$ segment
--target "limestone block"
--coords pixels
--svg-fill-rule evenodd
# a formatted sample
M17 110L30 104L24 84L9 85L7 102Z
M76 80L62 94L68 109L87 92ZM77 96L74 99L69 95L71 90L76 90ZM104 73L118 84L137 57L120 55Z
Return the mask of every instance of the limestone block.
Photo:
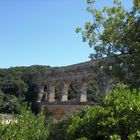
M52 94L52 92L49 96L49 102L55 102L55 94Z
M38 101L36 102L41 102L42 97L42 93L39 93Z
M81 94L80 98L80 102L87 102L87 95L85 94Z
M68 95L62 95L62 100L60 101L64 102L68 101Z

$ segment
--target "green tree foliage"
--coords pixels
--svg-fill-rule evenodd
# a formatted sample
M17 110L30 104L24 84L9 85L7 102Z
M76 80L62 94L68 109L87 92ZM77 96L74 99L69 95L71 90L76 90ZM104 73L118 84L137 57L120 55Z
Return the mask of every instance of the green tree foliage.
M37 115L37 116L32 113L31 111L24 108L22 108L21 113L21 115L20 115L15 118L16 120L17 121L6 125L1 122L0 123L0 139L3 140L35 140L47 140L49 133L47 125L45 123L45 116L42 114Z
M36 87L37 89L37 84L40 84L41 81L36 81L36 79L34 79L34 74L41 72L43 73L44 72L51 68L48 66L42 66L34 65L36 66L24 67L17 67L6 69L0 69L0 113L18 113L18 106L23 103L26 102L32 103L32 107L35 113L36 111L37 113L37 104L36 102L37 98L37 94Z
M129 73L130 74L123 78L128 82L134 86L140 85L140 56L139 58L140 50L140 1L138 0L134 0L134 4L131 10L127 11L119 0L113 0L113 6L111 7L104 7L100 10L96 9L93 5L97 2L94 0L87 0L88 5L87 10L92 16L94 21L90 22L86 22L84 28L77 28L76 31L81 33L84 42L88 42L89 46L94 49L94 53L89 56L94 60L106 57L112 57L116 58L117 62L119 59L119 64L122 64L120 68L124 73L129 72ZM128 59L124 59L124 57L119 56L126 56L127 58Z
M1 94L0 92L0 112L3 113L14 113L15 114L20 113L19 107L21 106L19 99L15 96L13 95L2 94L4 93Z
M107 94L104 100L104 106L102 107L103 106L86 107L84 111L79 114L81 115L74 115L72 118L72 122L67 131L67 139L70 140L77 139L83 137L84 137L90 140L95 139L106 139L119 140L124 139L122 140L140 139L140 125L139 127L140 121L140 90L137 94L136 90L133 90L132 93L128 87L123 85L120 85L114 89Z
M77 93L75 89L73 84L70 84L68 91L68 100L73 100L74 102L77 98Z
M66 138L66 131L68 127L71 123L71 116L64 116L66 117L59 120L54 119L56 118L50 117L47 119L47 125L49 129L49 138L47 139L51 140L53 139L54 140L65 140Z
M99 102L103 99L102 98L99 93L99 85L97 81L95 80L94 80L90 82L87 89L87 100L90 101Z
M57 83L55 87L55 99L56 101L60 101L61 97L61 94L60 83Z

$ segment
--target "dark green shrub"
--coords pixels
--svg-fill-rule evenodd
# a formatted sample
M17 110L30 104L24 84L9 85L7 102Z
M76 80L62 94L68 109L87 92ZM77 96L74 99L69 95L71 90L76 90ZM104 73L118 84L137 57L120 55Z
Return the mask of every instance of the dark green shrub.
M64 116L66 117L60 120L56 120L55 118L51 117L48 119L47 120L47 125L49 129L49 140L53 140L51 139L56 140L65 140L66 138L66 131L71 123L71 117L69 116Z
M17 117L16 118L16 122L11 123L6 125L7 124L4 124L0 123L0 132L1 140L33 140L47 140L49 133L47 125L45 123L45 116L42 114L37 115L37 116L33 114L30 110L27 110L23 108L21 112L23 113Z
M135 90L131 92L128 87L123 85L120 85L107 94L104 100L104 107L98 106L90 107L86 107L84 111L79 115L76 115L72 117L72 122L67 131L67 139L70 140L79 139L77 138L85 137L90 140L95 139L108 139L117 140L121 139L125 140L130 139L140 139L140 93Z

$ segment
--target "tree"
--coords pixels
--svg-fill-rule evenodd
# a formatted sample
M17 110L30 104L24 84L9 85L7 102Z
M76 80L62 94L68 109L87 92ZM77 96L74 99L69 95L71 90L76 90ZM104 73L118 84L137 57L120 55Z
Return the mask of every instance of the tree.
M123 85L118 85L118 86L108 93L105 98L103 102L104 102L104 106L95 106L91 107L91 106L86 107L79 115L76 115L72 117L72 122L69 126L67 130L67 140L71 140L76 139L83 137L87 138L89 140L94 140L92 139L99 140L97 139L105 140L103 139L112 140L133 140L140 139L140 126L139 128L140 120L139 118L140 114L140 92L137 93L136 90L130 91L130 90L127 86Z
M21 105L27 102L30 104L31 102L32 104L32 111L35 111L33 112L38 113L39 107L37 103L37 84L38 86L41 82L41 80L36 81L36 73L42 73L50 69L50 67L49 66L45 66L33 65L34 66L26 67L14 67L7 69L0 69L0 113L19 113L18 109L18 105L21 104Z
M3 140L22 140L20 139L29 140L47 140L48 138L49 132L48 127L45 122L46 122L46 118L44 114L43 113L36 115L31 112L31 110L24 107L21 107L21 114L15 117L11 123L6 125L1 122L2 121L0 117L0 139Z
M93 22L86 22L84 28L77 28L76 30L77 34L79 31L82 35L83 41L88 43L91 48L93 48L93 52L90 56L91 59L94 60L100 59L106 57L111 57L115 58L117 62L119 61L121 71L126 73L126 69L129 74L125 78L124 76L125 81L134 86L139 85L140 85L140 56L139 58L140 50L140 1L138 0L134 0L134 4L131 10L127 11L119 0L113 0L113 7L109 8L108 7L104 7L100 10L99 10L95 8L94 7L95 0L87 0L88 8L87 6L87 11L91 14L93 18ZM125 56L125 58L123 57L119 57L121 56Z
M99 90L99 84L96 80L92 80L89 84L87 90L87 99L88 101L101 102L102 100L102 98L100 94L99 95L100 91L99 92L100 88Z

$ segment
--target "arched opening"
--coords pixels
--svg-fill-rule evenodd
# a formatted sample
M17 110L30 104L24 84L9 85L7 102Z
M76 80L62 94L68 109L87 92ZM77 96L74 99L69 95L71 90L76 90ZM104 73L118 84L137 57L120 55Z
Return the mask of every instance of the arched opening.
M61 99L61 94L60 83L56 83L55 88L55 99L56 101L60 101Z
M73 99L75 101L77 98L77 93L73 84L70 84L68 90L68 100L72 101Z
M44 87L44 90L42 91L47 92L48 88L46 84Z
M90 102L101 102L102 98L99 93L100 93L99 90L99 84L97 80L93 80L88 84L87 91L87 101Z
M42 97L41 101L45 101L45 100L47 97L47 92L48 88L46 84L43 89Z

